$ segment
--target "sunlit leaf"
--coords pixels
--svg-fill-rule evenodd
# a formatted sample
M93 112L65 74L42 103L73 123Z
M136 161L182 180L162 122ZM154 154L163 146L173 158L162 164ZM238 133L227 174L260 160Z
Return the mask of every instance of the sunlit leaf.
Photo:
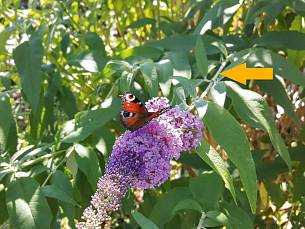
M209 102L208 106L208 110L204 118L207 126L212 135L218 144L224 148L228 155L230 160L233 162L239 171L239 174L249 201L252 211L255 212L256 206L257 193L256 188L256 175L255 166L250 150L250 146L245 134L242 129L240 125L228 111L214 103Z
M235 110L241 118L254 127L263 129L268 133L271 141L277 151L281 156L284 160L289 168L291 170L291 162L289 153L285 144L283 140L277 130L273 117L272 117L267 104L263 97L258 94L258 93L240 88L235 82L226 82L228 94L232 100Z

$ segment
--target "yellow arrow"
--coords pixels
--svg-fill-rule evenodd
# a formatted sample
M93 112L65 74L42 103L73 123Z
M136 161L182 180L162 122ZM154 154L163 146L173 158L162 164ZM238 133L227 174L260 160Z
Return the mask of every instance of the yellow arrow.
M220 73L220 74L231 79L246 85L246 81L249 80L272 80L273 78L273 69L271 68L248 68L247 69L246 64L242 64Z

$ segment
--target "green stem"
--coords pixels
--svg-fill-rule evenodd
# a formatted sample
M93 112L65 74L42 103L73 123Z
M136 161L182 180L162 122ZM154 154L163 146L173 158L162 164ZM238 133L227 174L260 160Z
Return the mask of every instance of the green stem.
M112 1L113 7L114 5L114 10L115 16L117 23L117 29L120 36L122 37L125 47L126 48L128 47L127 42L125 39L125 38L122 27L121 26L118 13L115 6L114 1Z
M38 158L28 161L27 161L20 165L20 168L23 169L30 166L34 165L43 161L50 158L53 158L63 153L64 152L66 152L66 150L61 150L59 151L47 154L44 155Z
M207 87L204 91L200 96L202 98L204 98L208 93L211 88L214 84L217 78L220 74L228 62L229 62L231 55L229 55L224 62L223 61L219 68L210 81L209 85Z
M158 36L159 41L161 38L160 22L160 0L157 0L157 22Z
M197 229L205 229L204 225L203 227L204 220L206 217L206 216L205 212L202 212L202 214L198 224Z
M50 172L45 180L41 186L42 187L46 185L48 181L56 170L62 165L66 158L65 156L56 167Z

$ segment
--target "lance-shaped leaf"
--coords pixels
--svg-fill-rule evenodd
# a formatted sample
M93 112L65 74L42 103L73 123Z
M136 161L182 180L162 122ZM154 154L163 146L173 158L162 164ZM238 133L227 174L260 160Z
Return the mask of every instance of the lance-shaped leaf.
M225 162L218 153L213 147L208 145L206 142L202 142L201 146L200 147L196 149L197 154L201 157L201 159L209 165L214 171L220 175L224 182L226 187L230 191L235 202L236 202L236 195L233 183L233 180L227 167L226 166Z
M9 96L5 93L0 93L0 145L0 152L8 151L12 153L15 152L17 144L16 127L16 125L12 114L11 105L9 100Z
M235 110L239 117L254 127L262 129L266 131L269 135L271 141L277 151L281 156L284 160L291 170L291 165L290 156L286 147L280 135L277 130L275 122L270 112L267 104L263 97L257 93L252 91L243 89L239 87L235 82L226 82L227 87L228 95L232 100L233 105Z
M305 34L300 32L294 31L277 31L275 32L268 32L263 34L260 38L256 40L256 43L262 46L266 47L270 49L272 48L276 49L279 48L284 49L305 50Z
M228 155L230 160L232 161L238 170L240 175L241 181L249 201L252 212L256 212L256 201L257 197L256 182L256 173L255 166L250 150L250 146L247 138L240 125L237 121L227 110L212 102L209 102L207 112L204 118L206 124L210 132L218 144L223 148L224 148Z
M196 63L199 71L202 76L206 76L208 71L208 63L207 56L203 40L202 40L201 36L198 36L196 43L195 51Z
M286 113L294 120L296 124L300 127L301 125L300 121L296 114L294 110L294 107L288 95L284 85L284 81L283 84L278 78L274 77L274 79L270 81L255 81L256 84L265 92L273 97L276 103L283 107Z
M300 85L305 86L305 77L303 73L293 64L291 63L282 56L269 50L263 49L264 48L259 48L254 50L248 58L247 61L247 67L272 67L275 73L276 74L288 80L290 80L294 83Z
M41 89L43 77L42 79L42 69L41 69L43 54L43 48L41 39L38 34L35 33L31 35L30 40L21 44L14 50L13 55L16 66L18 71L21 78L21 85L27 100L30 104L34 115L38 111Z

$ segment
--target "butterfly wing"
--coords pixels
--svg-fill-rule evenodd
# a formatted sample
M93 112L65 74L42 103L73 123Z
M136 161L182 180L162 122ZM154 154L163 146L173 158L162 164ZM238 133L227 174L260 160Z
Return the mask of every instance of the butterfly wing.
M120 117L122 124L129 130L134 131L140 128L153 119L153 118L158 116L159 114L159 112L153 112L135 113L126 113L126 111L123 111Z
M154 118L165 112L168 109L164 109L160 111L154 112L148 112L144 105L137 97L132 94L128 92L126 92L122 97L122 113L121 111L120 119L123 125L128 129L132 131L138 129L143 126Z

